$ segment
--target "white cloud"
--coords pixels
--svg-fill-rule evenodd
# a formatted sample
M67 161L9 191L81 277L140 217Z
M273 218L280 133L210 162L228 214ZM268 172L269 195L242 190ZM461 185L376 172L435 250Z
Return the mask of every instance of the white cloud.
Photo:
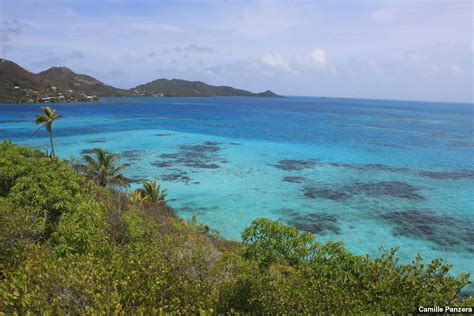
M454 64L448 64L444 63L446 64L437 64L431 65L431 70L434 74L449 75L459 76L463 74L464 73L462 69L458 65Z
M280 54L276 52L275 53L271 53L265 54L262 58L262 62L266 65L282 70L287 71L291 71L291 68L281 54Z
M317 63L324 66L325 64L326 66L327 59L326 54L324 50L320 48L317 48L312 51L311 56L312 60Z
M294 68L299 70L301 72L305 72L309 70L312 71L317 70L321 70L327 66L327 56L325 52L322 48L316 48L308 53L300 54L296 55L292 60L292 64Z
M398 12L397 10L389 8L386 8L374 11L371 15L371 19L376 22L383 23L387 23L392 22L397 18Z

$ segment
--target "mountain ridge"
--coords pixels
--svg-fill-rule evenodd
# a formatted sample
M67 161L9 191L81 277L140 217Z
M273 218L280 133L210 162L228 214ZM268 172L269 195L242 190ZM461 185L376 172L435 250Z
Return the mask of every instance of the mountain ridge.
M87 99L78 94L71 91L61 84L50 80L28 71L15 63L4 59L0 59L0 103L25 103L53 101L82 101Z
M148 94L159 94L163 96L181 97L186 96L203 97L226 96L249 96L272 97L281 97L269 90L259 93L254 93L249 91L228 86L218 86L210 85L201 81L191 81L180 79L168 79L162 78L151 81L145 84L139 85L132 89L132 90Z
M38 75L53 82L60 83L68 88L68 89L77 91L89 95L94 95L99 97L106 96L123 96L130 95L129 91L125 89L121 89L110 86L95 78L88 75L76 73L69 68L62 66L59 67L55 66L39 73Z
M158 79L142 84L130 89L122 89L111 86L89 75L76 73L69 68L62 66L55 66L38 73L32 73L12 61L0 59L0 103L24 103L47 102L65 102L90 101L102 97L145 96L168 97L200 97L233 96L272 97L282 97L269 90L257 93L228 86L218 86L210 85L201 81L191 81L180 79Z

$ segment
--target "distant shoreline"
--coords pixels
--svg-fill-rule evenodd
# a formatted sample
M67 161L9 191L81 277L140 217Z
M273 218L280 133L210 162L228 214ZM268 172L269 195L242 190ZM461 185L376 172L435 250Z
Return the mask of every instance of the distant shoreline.
M191 81L179 79L159 79L128 89L120 89L106 84L90 76L76 73L67 67L53 67L38 73L32 73L11 61L0 58L0 103L52 103L93 101L103 97L149 96L158 97L203 97L228 96L282 97L269 90L257 93L228 86L215 86L199 81Z
M112 98L116 99L133 98L154 98L158 99L163 98L167 99L174 98L201 98L205 99L218 98L229 98L227 97L236 98L258 98L256 99L265 98L271 99L284 98L288 96L281 96L281 95L273 97L265 97L256 95L250 96L231 96L233 95L225 96L164 96L160 97L152 96L145 96L133 95L131 96L105 96L98 98L94 100L78 100L70 101L48 102L0 102L0 105L26 105L26 104L30 105L39 104L39 105L46 104L59 104L82 103L89 103L93 104L98 103L103 99L108 98L106 99ZM317 96L313 98L318 98Z

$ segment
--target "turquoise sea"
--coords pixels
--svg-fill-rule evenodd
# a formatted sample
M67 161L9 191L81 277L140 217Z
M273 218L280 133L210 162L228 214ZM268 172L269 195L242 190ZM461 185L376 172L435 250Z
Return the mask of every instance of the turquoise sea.
M95 103L52 104L64 118L55 122L54 128L57 154L62 158L78 158L92 148L101 147L121 154L122 160L131 164L125 174L133 180L132 188L137 187L142 179L157 179L169 192L169 202L183 218L189 218L198 210L200 221L214 227L225 237L238 240L242 230L258 217L276 219L314 233L319 240L341 240L355 253L376 255L380 246L400 248L399 254L404 261L411 261L418 252L426 258L440 257L455 265L454 272L474 272L474 105L461 104L305 97L267 98L237 97L211 98L105 98ZM35 135L35 127L31 122L41 105L5 105L0 105L0 139L10 139L18 143L49 150L49 140L44 132Z

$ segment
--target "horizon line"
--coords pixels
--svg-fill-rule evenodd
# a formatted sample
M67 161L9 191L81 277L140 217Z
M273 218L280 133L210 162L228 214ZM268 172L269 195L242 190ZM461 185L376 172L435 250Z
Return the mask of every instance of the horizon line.
M363 97L345 96L323 95L306 95L280 94L273 90L268 88L263 88L262 92L270 91L280 96L287 97L308 97L321 98L344 99L353 99L375 101L387 101L410 102L440 103L444 103L466 105L474 105L474 99L471 95L471 101L469 102L452 101L444 100L431 100L425 99L391 98ZM193 82L200 82L205 84L212 85L217 87L222 86L230 87L236 89L249 91L253 93L261 93L259 92L253 92L249 90L231 85L227 84L222 84L216 85L210 84L205 81L199 80L192 80L177 78L176 77L172 78L160 77L161 78L154 79L145 83L142 83L132 87L128 88L120 88L111 85L101 80L100 81L106 85L110 86L117 89L127 90L131 90L135 88L140 85L146 84L154 81L162 79L169 80L181 80ZM67 66L63 65L52 66L42 71L36 73L22 66L16 62L11 59L7 59L2 57L0 61L4 61L3 60L12 62L21 67L34 74L38 74L44 71L46 71L52 68L58 68L62 67L67 68L74 72L75 74L82 75L91 76L91 75L82 73L78 73ZM231 96L220 96L223 97L233 97ZM92 77L97 80L98 78Z

